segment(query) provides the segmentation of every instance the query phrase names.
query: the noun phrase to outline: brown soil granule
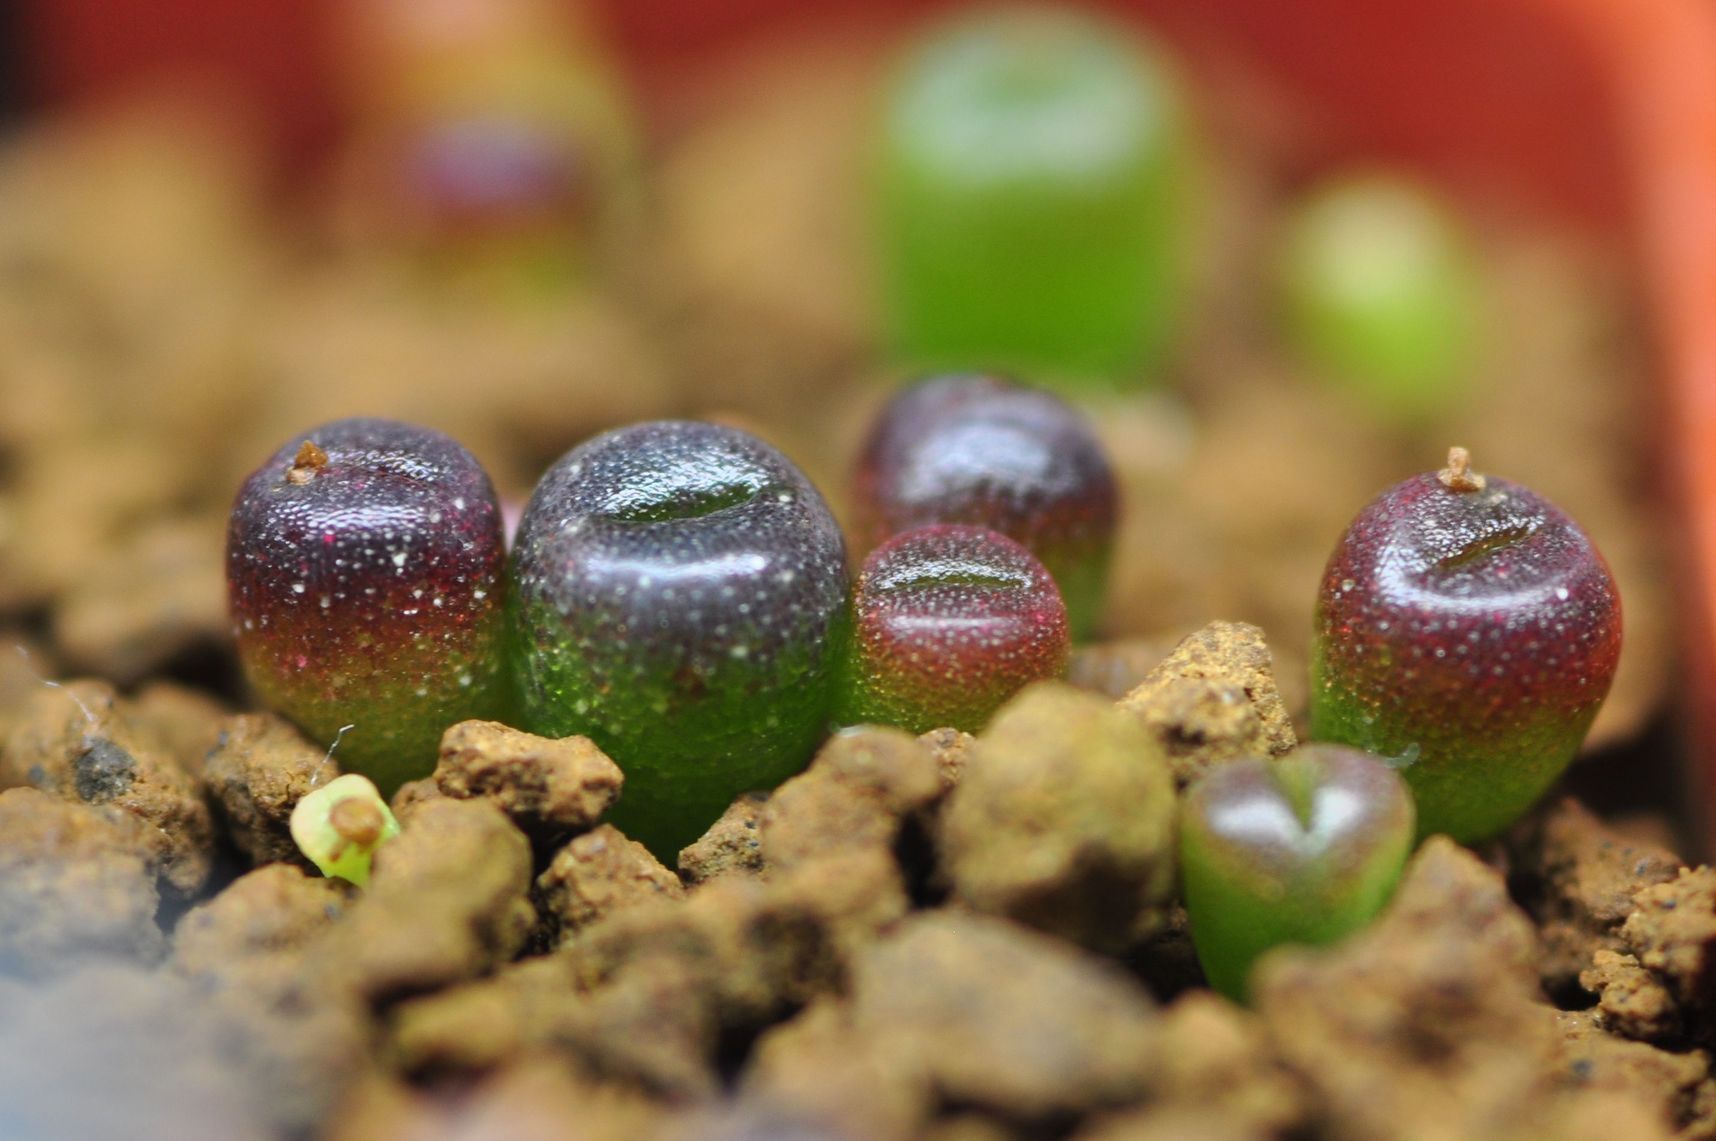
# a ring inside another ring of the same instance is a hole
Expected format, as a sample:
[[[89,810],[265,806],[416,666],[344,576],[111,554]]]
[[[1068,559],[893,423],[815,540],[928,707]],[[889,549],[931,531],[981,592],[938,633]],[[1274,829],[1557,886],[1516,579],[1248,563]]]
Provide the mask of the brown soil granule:
[[[1134,945],[1159,925],[1175,883],[1174,785],[1160,748],[1136,718],[1091,694],[1057,683],[1038,683],[1012,699],[995,716],[971,752],[942,815],[937,841],[944,873],[956,899],[978,911],[1007,916],[1099,950],[1121,950]]]
[[[562,955],[523,961],[496,976],[401,1004],[393,1016],[393,1052],[405,1074],[425,1076],[488,1072],[534,1055],[551,1054],[637,1090],[679,1101],[710,1097],[720,1085],[714,1068],[718,1026],[709,995],[683,964],[661,959],[646,970],[631,971],[592,992],[578,988],[572,974],[573,962]]]
[[[496,722],[466,721],[450,727],[443,736],[433,779],[441,794],[458,799],[483,798],[491,800],[529,836],[540,839],[591,828],[619,797],[624,778],[618,766],[589,739],[578,735],[556,740],[530,734]]]
[[[908,1053],[886,1049],[885,1043],[856,1031],[850,1003],[826,999],[813,1003],[795,1017],[774,1027],[758,1039],[740,1083],[742,1098],[792,1118],[866,1137],[905,1137],[920,1129],[933,1113],[936,1097],[929,1075]]]
[[[576,1020],[585,993],[576,984],[572,962],[564,956],[549,955],[529,958],[504,966],[496,974],[433,993],[400,1001],[390,1012],[389,1026],[393,1052],[403,1074],[490,1072],[534,1051],[549,1049],[562,1036],[558,1027]]]
[[[277,970],[341,917],[353,894],[345,882],[308,874],[291,864],[266,864],[234,881],[212,900],[189,911],[174,930],[172,969],[191,977],[221,981],[227,987],[253,970]]]
[[[1268,1034],[1260,1017],[1202,989],[1184,995],[1163,1011],[1161,1062],[1155,1093],[1162,1102],[1187,1108],[1221,1104],[1225,1120],[1260,1133],[1280,1133],[1305,1119],[1306,1100],[1270,1047]]]
[[[1214,622],[1181,641],[1175,649],[1120,701],[1121,707],[1135,713],[1158,741],[1170,761],[1177,784],[1183,788],[1210,766],[1248,756],[1280,756],[1298,743],[1275,683],[1270,653],[1259,628],[1245,623]]]
[[[432,775],[421,779],[402,783],[389,802],[391,809],[399,820],[403,821],[425,803],[436,800],[447,799]]]
[[[1683,1039],[1686,1019],[1675,997],[1661,977],[1643,967],[1635,955],[1600,949],[1594,952],[1590,966],[1579,973],[1579,983],[1585,989],[1600,996],[1597,1009],[1604,1027],[1623,1037],[1650,1042],[1673,1042]]]
[[[837,733],[821,750],[805,772],[781,785],[762,808],[760,830],[765,869],[789,869],[824,856],[866,847],[891,854],[907,818],[928,810],[946,790],[934,752],[900,729],[866,726]]]
[[[1555,1021],[1560,1034],[1557,1056],[1563,1082],[1572,1088],[1621,1094],[1638,1105],[1652,1107],[1659,1122],[1672,1126],[1682,1138],[1716,1136],[1716,1082],[1711,1075],[1711,1057],[1706,1050],[1670,1052],[1608,1033],[1608,1015],[1596,1016],[1589,1012],[1558,1012]]]
[[[1097,1116],[1076,1136],[1091,1141],[1128,1141],[1132,1139],[1215,1138],[1263,1138],[1290,1135],[1304,1127],[1307,1101],[1275,1055],[1258,1017],[1208,992],[1185,995],[1163,1012],[1161,1060],[1149,1101],[1135,1108]]]
[[[284,860],[310,866],[289,833],[289,820],[293,808],[304,795],[342,775],[340,769],[328,754],[305,739],[296,728],[275,715],[260,712],[223,719],[220,737],[202,765],[203,779],[227,836],[253,864]]]
[[[688,885],[702,884],[726,875],[757,875],[764,866],[759,823],[769,795],[763,792],[741,793],[704,835],[680,852],[677,861],[680,878]]]
[[[136,732],[128,722],[112,686],[98,681],[82,681],[35,691],[12,722],[0,750],[0,787],[31,786],[74,804],[115,807],[135,817],[144,827],[138,831],[139,845],[167,894],[191,899],[206,883],[212,863],[213,825],[197,779],[157,747],[158,734]]]
[[[659,963],[648,970],[631,972],[590,995],[578,1018],[562,1032],[568,1045],[591,1071],[676,1104],[707,1099],[719,1092],[723,1083],[716,1064],[722,1013],[710,1002],[706,981],[687,969]]]
[[[1716,1006],[1716,869],[1704,866],[1684,870],[1673,880],[1641,887],[1633,896],[1634,909],[1621,929],[1623,944],[1641,966],[1656,976],[1673,996],[1684,1017],[1707,1026]]]
[[[1029,1124],[1141,1098],[1161,1062],[1161,1026],[1150,997],[1114,965],[1044,935],[1002,919],[946,912],[916,916],[859,954],[852,971],[852,1021],[859,1041],[867,1039],[949,1103],[980,1107]]]
[[[1433,1122],[1452,1114],[1472,1137],[1510,1128],[1509,1115],[1530,1104],[1549,1042],[1547,1021],[1531,1017],[1535,1007],[1534,936],[1526,917],[1512,906],[1499,876],[1444,838],[1432,837],[1413,859],[1391,906],[1375,924],[1329,952],[1284,948],[1266,956],[1253,980],[1256,1003],[1284,1060],[1306,1078],[1319,1112],[1338,1124],[1338,1132],[1385,1137],[1400,1121]]]
[[[641,844],[626,837],[611,825],[602,825],[562,846],[535,882],[535,899],[552,946],[600,919],[637,904],[662,898],[677,899],[684,897],[684,885]]]
[[[585,929],[567,950],[577,964],[581,984],[594,989],[630,970],[653,969],[653,960],[676,964],[699,982],[726,1026],[761,1025],[783,1009],[843,985],[851,954],[907,912],[908,904],[895,862],[889,854],[864,848],[814,859],[763,880],[727,876],[701,886],[682,902],[666,900],[625,909]]]
[[[83,961],[111,957],[147,963],[160,958],[165,944],[154,918],[159,900],[142,833],[144,826],[134,817],[115,807],[91,807],[67,802],[32,788],[13,788],[0,793],[0,931],[0,974],[39,978],[61,973]]]
[[[1664,849],[1623,839],[1572,798],[1560,798],[1532,813],[1505,838],[1511,890],[1537,921],[1543,949],[1540,965],[1544,986],[1551,994],[1565,995],[1598,953],[1624,950],[1621,927],[1635,908],[1633,894],[1640,886],[1668,882],[1680,871],[1680,860]]]
[[[935,757],[944,785],[950,789],[957,784],[976,741],[975,737],[970,733],[948,727],[944,727],[921,734],[918,739],[929,748]]]

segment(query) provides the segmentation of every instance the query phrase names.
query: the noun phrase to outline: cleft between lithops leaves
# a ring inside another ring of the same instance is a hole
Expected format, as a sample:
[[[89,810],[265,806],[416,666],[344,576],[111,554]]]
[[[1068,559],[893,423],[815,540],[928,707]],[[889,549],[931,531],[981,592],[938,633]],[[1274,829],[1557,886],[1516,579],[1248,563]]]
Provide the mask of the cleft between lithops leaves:
[[[922,564],[905,566],[892,573],[885,570],[873,576],[869,584],[875,589],[893,592],[926,589],[959,588],[985,588],[1007,590],[1026,590],[1034,585],[1032,577],[1024,572],[986,566],[974,560],[928,560]]]
[[[1277,760],[1265,770],[1284,799],[1302,830],[1308,834],[1314,831],[1317,790],[1322,778],[1320,767],[1304,753],[1295,752]]]
[[[711,485],[687,487],[649,486],[621,488],[609,495],[599,508],[601,517],[619,523],[651,523],[702,518],[752,502],[765,490],[759,481],[730,481]]]
[[[1537,530],[1535,523],[1526,523],[1508,527],[1476,537],[1451,554],[1439,559],[1436,564],[1437,569],[1446,571],[1459,569],[1472,565],[1487,556],[1509,548],[1531,537]]]

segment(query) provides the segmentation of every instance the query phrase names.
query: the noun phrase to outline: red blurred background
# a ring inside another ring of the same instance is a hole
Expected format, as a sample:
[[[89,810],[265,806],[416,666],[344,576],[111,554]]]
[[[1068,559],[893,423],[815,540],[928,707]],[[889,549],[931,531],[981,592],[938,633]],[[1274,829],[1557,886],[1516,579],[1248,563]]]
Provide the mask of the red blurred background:
[[[1545,203],[1612,224],[1620,219],[1626,202],[1610,91],[1590,28],[1571,16],[1578,4],[1537,0],[1443,0],[1434,4],[1339,0],[1286,4],[1271,0],[1112,0],[1104,6],[1144,17],[1192,57],[1238,59],[1276,82],[1315,115],[1330,147],[1432,162],[1464,178],[1503,183]],[[339,131],[336,67],[329,29],[334,25],[336,0],[26,0],[19,21],[27,100],[58,105],[101,99],[169,77],[207,78],[233,90],[266,128],[286,171],[302,169]],[[786,0],[611,0],[597,6],[645,97],[659,97],[722,47],[792,25],[840,19],[892,20],[946,5],[927,0],[890,0],[809,6]]]

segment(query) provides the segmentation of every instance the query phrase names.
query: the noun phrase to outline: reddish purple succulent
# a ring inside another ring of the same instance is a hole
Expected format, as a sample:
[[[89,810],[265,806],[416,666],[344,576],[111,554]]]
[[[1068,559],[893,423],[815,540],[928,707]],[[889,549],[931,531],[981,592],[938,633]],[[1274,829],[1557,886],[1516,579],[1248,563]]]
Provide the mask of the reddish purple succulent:
[[[868,436],[854,481],[863,537],[872,545],[909,528],[932,523],[962,523],[991,528],[1016,540],[1038,557],[1058,582],[1075,636],[1090,633],[1099,615],[1118,510],[1118,493],[1111,467],[1086,418],[1055,395],[988,375],[951,375],[929,379],[901,392],[887,405]]]
[[[983,527],[933,524],[900,534],[871,553],[858,576],[853,601],[855,615],[852,659],[842,689],[842,722],[895,724],[917,733],[946,725],[974,732],[982,728],[996,708],[1026,684],[1063,673],[1069,652],[1066,610],[1052,577],[1037,558],[1015,541]]]
[[[499,511],[489,478],[467,450],[440,432],[387,420],[351,419],[321,426],[284,446],[243,483],[229,521],[227,555],[230,612],[240,658],[250,685],[265,704],[298,723],[315,740],[332,742],[343,726],[352,726],[339,743],[341,764],[372,777],[385,791],[432,770],[441,731],[460,719],[497,716],[505,710],[503,550]]]
[[[1362,511],[1337,546],[1321,584],[1313,650],[1312,735],[1393,758],[1415,791],[1421,833],[1445,832],[1461,840],[1477,840],[1500,831],[1543,793],[1572,759],[1608,690],[1621,648],[1621,611],[1618,591],[1603,558],[1580,528],[1557,508],[1523,486],[1469,472],[1464,451],[1455,448],[1446,471],[1413,477],[1387,491]]]

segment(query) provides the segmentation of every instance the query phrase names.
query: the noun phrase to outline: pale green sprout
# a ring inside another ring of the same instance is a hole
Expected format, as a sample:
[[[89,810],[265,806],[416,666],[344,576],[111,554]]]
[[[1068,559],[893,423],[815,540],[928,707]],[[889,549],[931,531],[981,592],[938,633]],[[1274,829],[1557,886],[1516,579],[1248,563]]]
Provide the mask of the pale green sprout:
[[[1279,240],[1276,269],[1285,329],[1296,348],[1340,389],[1380,415],[1410,424],[1456,409],[1469,391],[1482,348],[1486,285],[1476,237],[1456,210],[1427,186],[1403,175],[1361,171],[1331,178],[1303,198],[1290,215]]]
[[[299,849],[328,877],[344,879],[358,887],[366,886],[370,875],[372,855],[378,846],[400,834],[399,824],[373,782],[360,774],[346,774],[303,796],[294,808],[289,821],[290,832]]]

